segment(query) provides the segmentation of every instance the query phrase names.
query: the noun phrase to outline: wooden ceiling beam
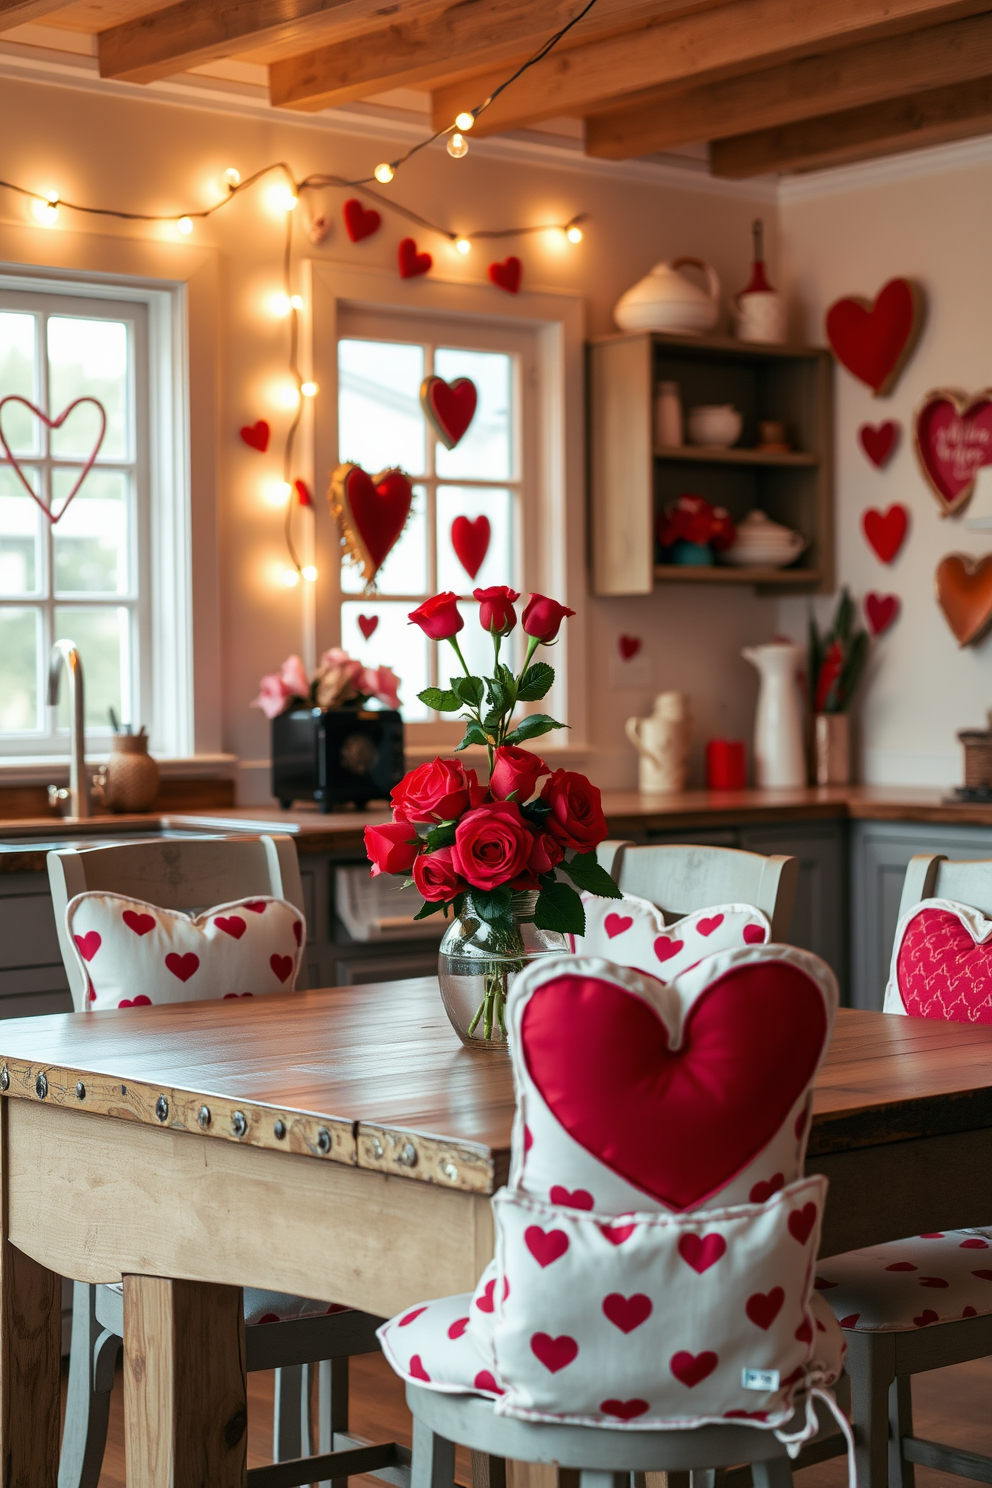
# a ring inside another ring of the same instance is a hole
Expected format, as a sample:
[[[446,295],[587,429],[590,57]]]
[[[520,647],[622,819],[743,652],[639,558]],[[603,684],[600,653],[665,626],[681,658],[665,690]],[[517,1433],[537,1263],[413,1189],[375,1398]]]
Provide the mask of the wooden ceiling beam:
[[[691,17],[677,18],[552,54],[504,92],[476,123],[477,134],[490,134],[523,127],[545,118],[593,113],[604,101],[667,84],[717,80],[802,56],[987,10],[989,0],[801,0],[737,0]],[[437,90],[432,97],[435,128],[444,127],[460,110],[472,107],[505,78],[505,71],[491,71]]]
[[[106,29],[99,34],[98,51],[101,76],[145,84],[210,61],[273,44],[312,47],[316,41],[344,39],[390,21],[401,8],[406,19],[437,13],[451,0],[232,0],[216,4],[195,0],[182,1]]]
[[[586,153],[599,158],[618,159],[664,150],[681,144],[748,134],[824,114],[842,112],[915,92],[992,75],[992,13],[988,13],[882,39],[689,89],[669,88],[615,110],[586,118]]]
[[[711,168],[713,175],[738,180],[767,173],[789,173],[820,169],[992,133],[992,78],[986,77],[876,104],[716,141],[711,145]]]
[[[0,0],[0,32],[4,32],[26,23],[32,22],[66,8],[72,0]]]
[[[576,13],[576,0],[548,0],[542,9],[529,0],[493,0],[476,5],[450,1],[439,15],[409,17],[404,10],[385,27],[273,63],[270,68],[270,98],[274,105],[310,112],[358,99],[391,88],[452,80],[500,64],[519,63]],[[716,7],[725,0],[599,0],[593,11],[562,41],[565,48],[664,16],[685,15]]]

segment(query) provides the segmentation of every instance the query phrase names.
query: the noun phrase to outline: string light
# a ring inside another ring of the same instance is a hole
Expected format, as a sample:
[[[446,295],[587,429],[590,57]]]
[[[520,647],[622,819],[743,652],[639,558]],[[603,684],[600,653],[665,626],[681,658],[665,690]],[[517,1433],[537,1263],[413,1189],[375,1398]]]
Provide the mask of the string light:
[[[295,294],[289,297],[289,306],[293,309],[298,311],[303,309],[303,297],[297,294]]]
[[[387,163],[381,163],[375,167],[374,174],[375,179],[382,184],[387,184],[394,179],[395,171],[392,165]]]
[[[305,381],[300,386],[299,391],[304,398],[312,398],[316,396],[319,391],[319,385],[312,381]]]
[[[303,567],[301,571],[303,579],[310,583],[316,582],[317,576],[317,570],[315,566],[311,564]]]
[[[59,194],[54,191],[48,191],[43,199],[36,199],[32,204],[32,211],[36,220],[43,226],[53,226],[58,218]]]
[[[472,245],[470,240],[465,237],[461,237],[455,240],[455,247],[459,254],[463,256],[467,255],[471,250]]]
[[[241,181],[241,176],[239,171],[233,167],[228,167],[223,174],[223,179],[229,190],[233,191],[237,189]]]
[[[283,572],[283,583],[288,588],[295,588],[300,582],[302,570],[286,568]]]
[[[566,228],[565,235],[569,242],[573,244],[579,244],[583,239],[583,234],[580,227],[573,223]]]
[[[176,226],[179,233],[185,236],[191,235],[193,228],[193,220],[188,216],[182,216],[177,221]]]
[[[269,308],[272,315],[278,318],[283,318],[289,314],[292,307],[291,298],[282,292],[277,292],[269,298]]]
[[[454,132],[449,136],[446,147],[448,153],[452,158],[459,159],[463,158],[467,155],[469,148],[468,142],[460,132]]]
[[[458,130],[466,132],[473,127],[475,120],[475,116],[474,112],[464,111],[456,115],[455,124]]]

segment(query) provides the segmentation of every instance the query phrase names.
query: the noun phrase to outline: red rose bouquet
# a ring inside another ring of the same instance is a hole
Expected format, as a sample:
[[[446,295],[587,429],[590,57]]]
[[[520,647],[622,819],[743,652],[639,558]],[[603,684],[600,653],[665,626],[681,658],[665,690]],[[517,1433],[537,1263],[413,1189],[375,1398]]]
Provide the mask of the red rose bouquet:
[[[466,730],[456,752],[474,743],[486,746],[489,760],[488,786],[457,758],[438,758],[407,773],[392,792],[393,823],[365,828],[365,842],[373,873],[404,874],[426,900],[416,918],[452,911],[459,919],[468,914],[487,923],[490,943],[497,947],[503,963],[499,971],[486,974],[484,995],[468,1033],[481,1021],[487,1040],[502,1031],[507,959],[514,970],[523,964],[522,921],[549,932],[582,934],[586,925],[579,889],[607,897],[621,897],[615,883],[597,861],[595,848],[608,834],[599,791],[584,775],[550,767],[521,744],[563,726],[545,713],[530,712],[512,722],[519,704],[542,700],[555,682],[551,665],[533,659],[537,647],[555,642],[562,621],[574,612],[544,596],[532,594],[520,621],[529,643],[519,673],[500,661],[501,642],[515,628],[518,594],[504,586],[476,590],[482,627],[493,637],[494,657],[491,676],[475,677],[466,665],[456,638],[464,623],[454,593],[439,594],[409,615],[433,639],[450,641],[465,675],[453,677],[449,689],[429,688],[418,694],[426,705],[443,713],[461,714]],[[521,914],[521,894],[529,894],[526,914]]]

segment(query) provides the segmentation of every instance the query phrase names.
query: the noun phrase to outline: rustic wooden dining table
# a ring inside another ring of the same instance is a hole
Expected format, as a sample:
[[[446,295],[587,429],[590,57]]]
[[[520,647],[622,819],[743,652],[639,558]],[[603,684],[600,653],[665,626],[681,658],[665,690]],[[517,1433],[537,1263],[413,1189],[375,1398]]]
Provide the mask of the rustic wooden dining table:
[[[0,1021],[0,1488],[55,1488],[59,1445],[60,1275],[91,1283],[125,1281],[125,1426],[129,1483],[138,1488],[241,1488],[246,1474],[244,1339],[240,1289],[247,1285],[305,1294],[387,1316],[419,1299],[471,1289],[493,1250],[490,1197],[507,1175],[514,1090],[505,1054],[463,1050],[446,1021],[433,978],[273,996]],[[830,1178],[822,1254],[925,1231],[987,1222],[992,1214],[992,1030],[842,1009],[816,1089],[807,1168]]]

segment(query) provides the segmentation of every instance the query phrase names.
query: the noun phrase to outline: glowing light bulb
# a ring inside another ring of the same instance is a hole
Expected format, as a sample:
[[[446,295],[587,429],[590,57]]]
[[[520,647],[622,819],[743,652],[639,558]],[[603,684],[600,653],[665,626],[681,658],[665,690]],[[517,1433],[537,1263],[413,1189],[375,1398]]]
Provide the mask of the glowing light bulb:
[[[313,565],[306,565],[301,570],[303,579],[311,584],[317,580],[317,568]]]
[[[319,390],[318,385],[312,381],[306,381],[301,384],[300,392],[304,398],[311,398],[315,397]]]
[[[474,113],[467,111],[461,111],[456,117],[455,122],[457,129],[464,132],[470,130],[473,126],[475,121],[475,117]]]
[[[240,173],[235,167],[229,167],[224,171],[223,178],[229,190],[234,190],[239,186],[241,179]]]
[[[381,163],[375,167],[374,174],[376,180],[383,184],[387,184],[393,180],[395,173],[393,166],[387,163]]]
[[[467,255],[471,250],[472,245],[469,239],[462,237],[456,240],[454,245],[459,254],[463,256]]]
[[[460,159],[467,155],[469,147],[468,142],[461,133],[455,132],[449,136],[446,148],[450,156],[456,159]]]
[[[284,481],[271,481],[264,486],[264,497],[266,505],[279,510],[284,510],[292,491],[290,484]]]
[[[32,202],[31,207],[32,213],[37,221],[44,226],[53,226],[57,220],[58,214],[59,197],[57,192],[48,190],[45,194],[45,200],[36,200]]]
[[[185,236],[191,235],[193,228],[193,220],[188,216],[184,216],[179,218],[176,225],[179,233]]]
[[[295,569],[291,569],[287,568],[283,573],[283,582],[287,588],[295,588],[300,582],[300,572]]]
[[[281,292],[277,292],[270,297],[269,302],[269,308],[272,315],[279,318],[284,317],[290,313],[291,303],[290,298]]]
[[[293,210],[297,204],[298,199],[294,189],[284,184],[280,184],[273,187],[268,197],[274,211],[288,212]]]
[[[298,311],[303,309],[304,303],[302,295],[295,294],[290,297],[289,303],[292,308]]]
[[[573,244],[577,244],[581,242],[583,238],[583,234],[581,228],[573,224],[566,229],[566,238]]]

